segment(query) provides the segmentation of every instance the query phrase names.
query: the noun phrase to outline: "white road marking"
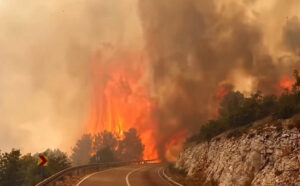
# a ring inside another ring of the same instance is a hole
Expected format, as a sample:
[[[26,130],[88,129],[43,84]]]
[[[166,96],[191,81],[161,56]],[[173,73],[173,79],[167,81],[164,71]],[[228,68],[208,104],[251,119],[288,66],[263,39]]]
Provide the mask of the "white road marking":
[[[183,185],[175,181],[170,177],[165,174],[165,169],[163,169],[162,173],[164,174],[162,175],[172,183],[178,186],[183,186]]]
[[[141,169],[147,167],[145,166],[143,167],[141,167],[133,170],[129,172],[126,176],[126,180],[127,186],[131,186],[129,180],[129,176],[133,173]]]
[[[76,186],[78,186],[84,181],[90,177],[98,173],[100,173],[108,171],[115,169],[117,168],[111,168],[109,169],[108,169],[96,172],[88,175],[81,180],[79,180],[81,181],[77,183]]]
[[[163,175],[162,177],[160,173],[163,167],[160,167],[157,171],[157,172],[159,176],[163,181],[169,185],[174,186],[172,184],[168,182],[164,177],[163,179]]]

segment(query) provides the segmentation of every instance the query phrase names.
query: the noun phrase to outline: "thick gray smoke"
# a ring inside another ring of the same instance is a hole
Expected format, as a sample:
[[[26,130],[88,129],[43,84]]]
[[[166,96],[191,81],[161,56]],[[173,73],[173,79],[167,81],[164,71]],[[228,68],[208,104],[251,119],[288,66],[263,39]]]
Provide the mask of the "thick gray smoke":
[[[139,0],[140,13],[147,47],[152,63],[153,84],[154,94],[158,101],[158,108],[157,112],[160,125],[159,143],[164,144],[177,132],[182,130],[197,131],[202,123],[208,119],[212,119],[214,111],[214,96],[220,86],[233,85],[234,89],[249,93],[259,90],[265,93],[275,93],[281,75],[287,72],[291,74],[295,65],[275,58],[269,51],[265,36],[268,27],[261,24],[259,19],[265,15],[254,11],[256,1],[243,1],[239,3],[232,1],[182,0]],[[291,48],[299,47],[296,40],[299,36],[299,22],[295,18],[287,23],[287,27],[284,37]],[[281,30],[286,25],[282,24]]]

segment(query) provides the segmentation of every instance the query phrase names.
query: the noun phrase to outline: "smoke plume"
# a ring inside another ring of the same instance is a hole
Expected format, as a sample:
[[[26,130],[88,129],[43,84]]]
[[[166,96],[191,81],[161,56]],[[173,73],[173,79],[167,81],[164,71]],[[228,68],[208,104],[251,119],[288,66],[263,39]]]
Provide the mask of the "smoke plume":
[[[299,69],[300,7],[300,0],[244,0],[240,1],[232,0],[66,0],[41,1],[37,0],[22,1],[17,0],[0,1],[0,149],[6,151],[13,147],[28,151],[42,151],[47,148],[59,148],[69,151],[81,134],[88,128],[90,133],[95,133],[99,130],[118,128],[120,134],[132,127],[137,128],[142,140],[147,142],[145,149],[151,156],[157,152],[152,147],[159,146],[159,155],[171,159],[179,150],[183,138],[197,131],[206,120],[215,118],[219,100],[228,88],[250,94],[259,90],[266,94],[277,92],[280,79],[284,76],[291,74],[294,68]]]
[[[152,72],[154,96],[158,101],[158,107],[157,114],[159,119],[160,127],[158,136],[159,144],[166,144],[174,134],[184,130],[195,131],[208,119],[213,119],[215,94],[221,86],[231,86],[235,89],[249,94],[259,90],[265,93],[275,93],[280,77],[284,74],[291,74],[293,69],[299,66],[299,57],[295,56],[294,51],[299,48],[299,20],[295,17],[289,20],[290,15],[299,16],[298,12],[291,9],[300,3],[295,1],[284,2],[284,7],[289,9],[289,11],[279,9],[281,1],[232,1],[180,0],[140,0],[139,5],[141,18],[146,42],[146,47],[152,63]],[[269,36],[271,28],[276,26],[279,32],[273,31],[272,35],[279,34],[274,38],[282,38],[276,42],[271,43]],[[165,153],[162,145],[160,154]],[[286,51],[284,44],[288,49]]]

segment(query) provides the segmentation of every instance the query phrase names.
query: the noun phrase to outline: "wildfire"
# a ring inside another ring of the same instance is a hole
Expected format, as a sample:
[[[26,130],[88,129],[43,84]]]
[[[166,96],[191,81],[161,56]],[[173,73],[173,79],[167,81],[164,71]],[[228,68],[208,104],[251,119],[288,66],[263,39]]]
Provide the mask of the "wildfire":
[[[219,114],[220,105],[223,100],[227,94],[231,91],[231,87],[230,86],[222,85],[224,86],[220,86],[217,90],[214,96],[215,103],[213,107],[214,109],[213,118],[218,118]]]
[[[296,80],[294,79],[292,79],[287,76],[283,76],[280,81],[279,84],[280,89],[283,90],[287,90],[291,91],[293,87],[293,84],[294,86]]]
[[[143,60],[143,54],[127,54],[113,59],[108,62],[104,60],[100,54],[92,61],[93,88],[90,119],[86,129],[86,132],[93,134],[106,130],[115,133],[120,137],[123,137],[123,132],[131,128],[136,128],[145,147],[144,154],[144,159],[154,159],[158,158],[156,147],[156,143],[153,136],[156,129],[156,123],[152,113],[155,108],[155,102],[151,99],[149,94],[150,92],[146,82],[143,82],[146,74],[145,69],[145,63]]]
[[[229,92],[230,91],[229,88],[225,87],[226,86],[223,86],[219,87],[219,88],[216,93],[215,97],[219,100],[223,100],[224,98]]]
[[[187,136],[188,135],[188,131],[187,130],[183,130],[176,133],[169,139],[171,139],[165,146],[166,151],[165,152],[165,158],[170,162],[175,162],[177,160],[177,156],[173,156],[175,155],[177,155],[182,151],[183,147],[183,144],[185,140],[184,140]]]

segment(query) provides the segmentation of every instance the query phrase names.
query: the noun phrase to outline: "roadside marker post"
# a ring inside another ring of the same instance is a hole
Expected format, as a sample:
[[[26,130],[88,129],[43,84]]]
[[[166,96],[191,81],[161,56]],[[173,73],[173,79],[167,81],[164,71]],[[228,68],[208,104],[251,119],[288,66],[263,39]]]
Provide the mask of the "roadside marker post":
[[[42,154],[40,154],[38,158],[38,163],[37,163],[39,167],[49,166],[48,165],[48,157]]]
[[[42,154],[39,154],[37,164],[39,168],[41,175],[42,179],[46,178],[45,177],[45,170],[44,170],[47,165],[48,167],[48,157]]]

